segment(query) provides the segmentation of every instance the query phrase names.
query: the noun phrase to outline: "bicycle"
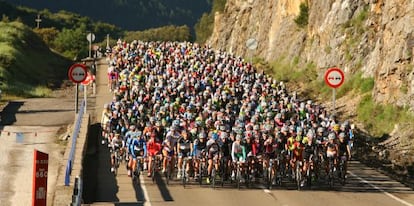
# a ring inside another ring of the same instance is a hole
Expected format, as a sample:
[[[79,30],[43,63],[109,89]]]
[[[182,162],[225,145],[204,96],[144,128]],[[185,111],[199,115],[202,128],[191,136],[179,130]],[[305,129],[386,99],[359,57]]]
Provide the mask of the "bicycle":
[[[174,167],[170,164],[172,164],[172,158],[169,154],[166,158],[167,158],[167,164],[166,169],[164,173],[166,180],[167,185],[169,185],[169,180],[170,180],[172,176],[171,177],[172,173],[171,175],[172,171],[172,167]]]
[[[328,183],[330,188],[333,188],[334,184],[334,172],[335,174],[334,158],[329,158],[328,165]]]
[[[191,156],[187,156],[189,157],[184,157],[183,159],[182,170],[181,168],[182,175],[181,177],[183,186],[185,189],[186,183],[187,183],[189,178],[188,175],[187,170],[186,172],[187,167],[186,166],[188,162],[191,162],[192,158]]]
[[[305,176],[306,182],[308,187],[311,187],[312,185],[312,178],[315,173],[313,166],[314,165],[313,156],[312,154],[307,161],[307,168],[305,172]]]
[[[302,161],[301,160],[297,160],[295,164],[295,179],[296,185],[298,190],[301,190],[301,184],[303,179],[301,170],[302,165]]]
[[[153,184],[155,181],[155,174],[159,165],[159,160],[158,155],[154,155],[153,154],[152,159],[150,163],[151,171],[150,171],[152,182]]]
[[[220,179],[221,183],[221,187],[223,187],[225,181],[228,176],[228,158],[224,156],[221,156],[219,166]]]
[[[140,156],[136,158],[136,169],[132,176],[133,181],[138,180],[139,180],[139,178],[141,174],[141,168],[142,170],[141,161],[145,158],[141,156]]]
[[[118,173],[117,174],[118,170],[118,169],[121,163],[123,158],[122,157],[120,154],[120,150],[119,148],[115,148],[115,151],[111,151],[114,152],[114,158],[113,156],[114,160],[114,175],[115,177]]]
[[[338,173],[339,180],[342,186],[345,185],[346,179],[346,164],[347,158],[346,156],[342,156],[338,159],[340,160],[339,162],[339,166],[338,170],[339,174]]]
[[[205,157],[201,157],[201,159],[199,161],[199,169],[198,167],[199,171],[198,173],[199,175],[199,179],[198,179],[200,187],[202,184],[202,180],[203,176],[207,176],[207,168],[206,159]]]

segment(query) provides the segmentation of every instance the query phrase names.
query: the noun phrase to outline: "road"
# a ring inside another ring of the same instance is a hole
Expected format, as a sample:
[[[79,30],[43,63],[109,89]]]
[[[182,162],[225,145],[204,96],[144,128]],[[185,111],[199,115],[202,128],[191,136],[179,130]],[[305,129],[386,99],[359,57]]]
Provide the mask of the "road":
[[[102,105],[112,99],[106,84],[106,68],[99,67],[97,76],[96,117],[94,127],[95,131],[91,133],[86,160],[84,166],[85,174],[84,197],[85,205],[106,205],[127,206],[138,205],[155,206],[170,205],[189,206],[195,204],[199,206],[206,205],[224,205],[228,206],[235,205],[271,205],[290,206],[303,205],[370,206],[384,205],[395,206],[414,206],[414,191],[395,181],[383,174],[356,161],[350,162],[349,168],[348,181],[345,186],[337,185],[332,189],[322,183],[314,188],[297,191],[292,184],[285,182],[285,187],[275,188],[270,191],[257,184],[250,188],[235,189],[233,185],[226,185],[222,188],[213,189],[206,185],[191,184],[184,189],[177,180],[167,186],[161,177],[157,177],[155,183],[146,177],[142,176],[139,183],[133,183],[126,173],[125,164],[122,164],[116,177],[110,173],[109,154],[108,149],[99,144],[97,136],[98,122]]]
[[[59,141],[59,137],[64,134],[69,124],[72,124],[75,116],[73,94],[68,91],[61,90],[55,93],[49,98],[37,98],[13,100],[3,109],[2,114],[0,142],[0,206],[23,205],[31,205],[32,198],[33,150],[36,149],[49,154],[48,192],[47,205],[52,205],[53,196],[57,178],[58,169],[63,157],[65,146],[64,141]]]

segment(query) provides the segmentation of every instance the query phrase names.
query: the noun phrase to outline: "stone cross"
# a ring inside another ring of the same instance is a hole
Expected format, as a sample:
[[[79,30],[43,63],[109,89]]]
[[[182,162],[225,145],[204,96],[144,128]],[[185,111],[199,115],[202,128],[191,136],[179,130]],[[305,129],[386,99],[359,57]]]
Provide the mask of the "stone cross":
[[[38,14],[36,19],[35,20],[37,24],[37,27],[39,30],[40,26],[40,22],[43,20],[39,17],[41,16]]]

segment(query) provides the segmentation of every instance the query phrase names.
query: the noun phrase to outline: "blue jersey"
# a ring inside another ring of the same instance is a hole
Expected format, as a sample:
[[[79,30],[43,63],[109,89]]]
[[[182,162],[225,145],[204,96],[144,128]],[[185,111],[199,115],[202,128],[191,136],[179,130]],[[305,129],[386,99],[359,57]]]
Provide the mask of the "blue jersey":
[[[139,139],[135,138],[133,138],[130,145],[129,146],[130,155],[131,153],[134,158],[135,158],[137,153],[136,152],[144,151],[144,158],[147,154],[147,151],[146,142],[144,138]]]

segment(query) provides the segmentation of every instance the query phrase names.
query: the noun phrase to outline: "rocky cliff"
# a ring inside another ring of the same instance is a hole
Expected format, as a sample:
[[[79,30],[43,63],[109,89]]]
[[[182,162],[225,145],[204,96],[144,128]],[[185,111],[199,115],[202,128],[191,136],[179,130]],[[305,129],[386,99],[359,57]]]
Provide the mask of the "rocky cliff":
[[[213,33],[208,42],[214,47],[222,49],[241,56],[257,56],[269,61],[274,61],[280,59],[290,60],[299,59],[301,63],[313,62],[317,68],[320,77],[328,67],[337,66],[345,70],[346,76],[360,71],[364,77],[373,77],[375,81],[373,96],[377,102],[387,103],[414,108],[414,66],[413,62],[414,30],[414,0],[394,0],[390,1],[380,0],[244,0],[228,0],[224,12],[216,13]],[[300,14],[300,4],[308,5],[308,20],[306,25],[301,27],[294,21]],[[248,38],[255,38],[258,42],[258,48],[252,51],[247,49],[245,43]]]

